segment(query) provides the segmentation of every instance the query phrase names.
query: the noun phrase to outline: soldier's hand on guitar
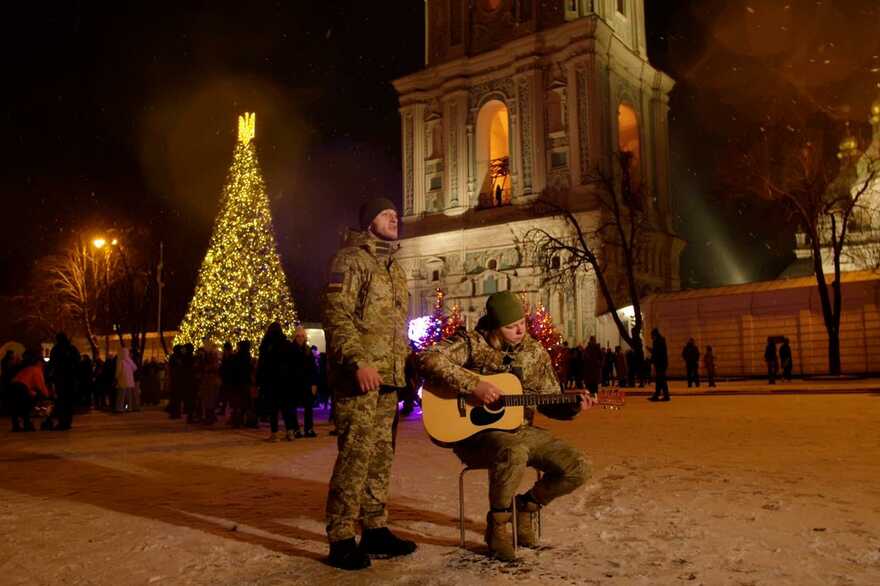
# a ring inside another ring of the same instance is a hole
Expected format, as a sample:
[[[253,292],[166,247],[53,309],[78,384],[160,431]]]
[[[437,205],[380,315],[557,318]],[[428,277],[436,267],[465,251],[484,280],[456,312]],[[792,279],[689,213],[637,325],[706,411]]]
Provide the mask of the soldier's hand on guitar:
[[[588,410],[599,401],[586,391],[581,391],[576,393],[580,398],[579,404],[582,411]]]
[[[501,397],[502,393],[500,389],[493,384],[485,380],[481,380],[472,392],[473,397],[482,404],[491,404]]]
[[[360,366],[356,372],[356,378],[360,389],[363,394],[371,391],[377,391],[382,383],[382,380],[376,368],[369,366]]]

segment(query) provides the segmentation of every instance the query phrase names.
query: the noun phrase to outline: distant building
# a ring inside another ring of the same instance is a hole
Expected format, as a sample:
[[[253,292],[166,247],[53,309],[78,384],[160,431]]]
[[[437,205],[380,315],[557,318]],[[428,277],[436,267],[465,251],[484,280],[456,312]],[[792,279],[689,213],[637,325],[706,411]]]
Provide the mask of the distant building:
[[[840,156],[844,158],[852,156],[857,157],[854,177],[846,177],[847,168],[835,182],[845,181],[851,185],[850,189],[854,193],[865,185],[872,168],[876,174],[868,189],[859,199],[859,209],[847,237],[847,244],[841,255],[841,271],[875,270],[880,269],[880,97],[871,106],[872,141],[864,152],[857,152],[857,144],[854,138],[848,136],[840,146]],[[811,251],[805,234],[799,231],[796,235],[796,260],[781,274],[782,278],[812,275],[814,271]],[[829,245],[822,248],[823,268],[826,274],[833,274],[833,255]]]

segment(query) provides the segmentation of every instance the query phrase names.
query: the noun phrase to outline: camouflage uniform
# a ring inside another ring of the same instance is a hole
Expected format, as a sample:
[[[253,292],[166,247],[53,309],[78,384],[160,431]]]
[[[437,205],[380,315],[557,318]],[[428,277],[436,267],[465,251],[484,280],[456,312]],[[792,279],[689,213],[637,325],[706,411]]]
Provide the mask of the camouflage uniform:
[[[326,511],[328,536],[331,542],[355,537],[357,519],[362,515],[364,528],[378,528],[386,525],[385,505],[393,456],[392,439],[392,424],[397,411],[397,389],[405,386],[404,365],[408,350],[406,324],[408,297],[405,274],[393,259],[394,245],[377,239],[364,232],[351,231],[331,264],[331,278],[326,290],[324,324],[328,340],[328,362],[331,387],[334,393],[335,421],[338,432],[338,454],[330,484]],[[379,392],[361,393],[356,378],[357,368],[368,365],[377,368],[383,385]]]
[[[589,466],[580,452],[554,437],[546,430],[532,426],[534,408],[526,407],[524,424],[515,431],[484,431],[458,443],[452,449],[468,467],[489,469],[490,483],[489,492],[490,506],[497,510],[508,509],[528,465],[545,473],[531,490],[534,500],[541,505],[546,505],[555,498],[571,492],[583,484],[589,476]],[[539,342],[527,334],[520,344],[496,350],[488,343],[485,332],[476,331],[455,336],[422,353],[420,361],[421,375],[469,394],[480,381],[474,373],[487,374],[511,372],[519,376],[525,393],[560,393],[560,388],[549,355]],[[538,407],[541,414],[558,419],[571,419],[578,413],[579,405],[567,404]]]

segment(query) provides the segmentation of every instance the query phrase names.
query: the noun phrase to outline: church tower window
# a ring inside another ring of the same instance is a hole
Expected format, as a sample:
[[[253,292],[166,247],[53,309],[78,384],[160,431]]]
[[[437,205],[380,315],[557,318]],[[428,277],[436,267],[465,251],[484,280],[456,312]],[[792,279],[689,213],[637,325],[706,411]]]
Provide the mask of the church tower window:
[[[617,12],[625,16],[626,14],[626,4],[627,0],[617,0]]]
[[[624,103],[618,106],[618,151],[627,157],[629,163],[624,171],[625,178],[628,182],[628,186],[624,186],[625,189],[634,189],[640,182],[640,140],[638,120],[634,107]]]
[[[476,144],[476,166],[478,174],[482,179],[479,197],[479,208],[487,208],[511,204],[509,116],[507,106],[500,100],[494,99],[487,102],[481,109],[477,117]]]

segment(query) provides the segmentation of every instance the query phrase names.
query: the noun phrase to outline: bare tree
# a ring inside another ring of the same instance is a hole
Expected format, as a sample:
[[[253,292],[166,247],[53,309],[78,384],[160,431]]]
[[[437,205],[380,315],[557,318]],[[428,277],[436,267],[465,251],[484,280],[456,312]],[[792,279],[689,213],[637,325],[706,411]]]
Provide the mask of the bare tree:
[[[98,308],[98,300],[105,288],[98,276],[97,259],[90,254],[88,247],[80,241],[62,252],[42,258],[37,263],[29,297],[28,310],[28,320],[39,328],[57,331],[65,329],[83,334],[89,343],[93,356],[97,356],[98,350],[95,339],[95,326]]]
[[[837,153],[827,146],[829,131],[815,128],[802,130],[788,124],[785,128],[762,129],[765,138],[744,156],[743,181],[756,187],[759,195],[781,202],[788,212],[791,221],[797,224],[809,249],[828,340],[829,372],[834,375],[841,374],[840,329],[842,305],[841,266],[846,254],[869,214],[863,201],[874,185],[880,171],[877,160],[860,159],[855,142],[841,142],[841,150]]]
[[[572,287],[579,276],[593,274],[602,297],[622,339],[633,349],[640,361],[643,357],[642,333],[644,325],[640,304],[639,268],[642,262],[645,246],[655,228],[642,185],[636,183],[630,175],[633,154],[621,151],[617,162],[621,173],[618,177],[600,170],[593,173],[588,180],[588,186],[595,197],[599,214],[598,225],[584,225],[572,204],[550,193],[543,196],[534,204],[536,213],[543,215],[556,215],[565,220],[565,230],[559,235],[542,228],[534,228],[525,234],[524,243],[534,256],[535,264],[542,269],[544,284],[553,287]],[[634,322],[631,328],[621,319],[618,310],[631,305],[634,313]]]

